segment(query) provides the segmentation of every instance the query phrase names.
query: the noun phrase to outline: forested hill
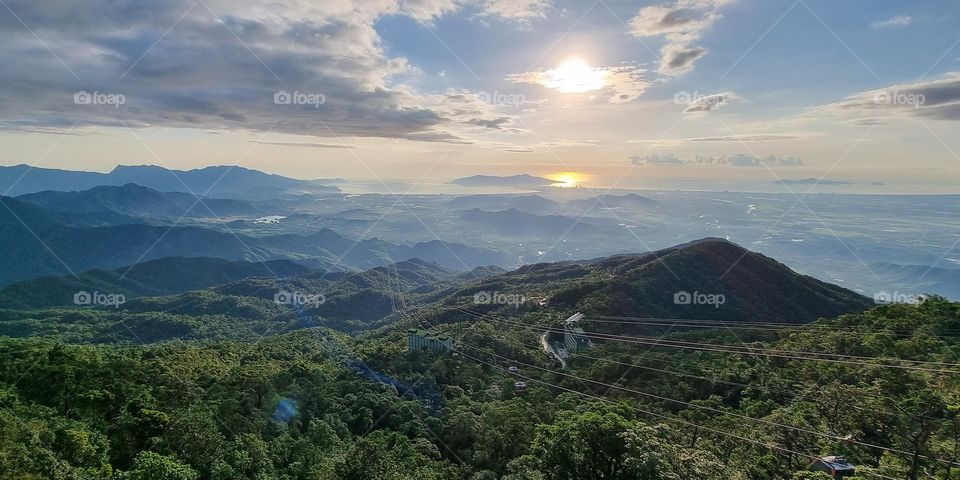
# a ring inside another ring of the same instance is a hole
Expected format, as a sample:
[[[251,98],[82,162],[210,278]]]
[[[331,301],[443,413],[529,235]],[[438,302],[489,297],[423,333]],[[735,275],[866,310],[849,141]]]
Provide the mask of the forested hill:
[[[862,311],[872,305],[872,300],[852,291],[797,273],[775,260],[721,239],[709,238],[647,254],[609,257],[586,262],[567,262],[534,264],[487,278],[450,295],[442,305],[446,308],[468,308],[478,312],[521,310],[549,310],[560,316],[578,311],[594,315],[742,321],[769,321],[805,323],[821,318]],[[520,305],[487,304],[477,305],[473,298],[480,292],[493,292],[525,299]],[[709,297],[722,298],[722,303],[699,302]],[[685,294],[690,297],[686,303],[680,297]]]
[[[858,478],[952,478],[958,450],[957,377],[959,305],[935,299],[918,306],[894,305],[782,332],[779,339],[751,343],[754,352],[806,351],[845,362],[683,350],[664,347],[640,352],[627,343],[609,341],[574,359],[565,371],[537,352],[533,336],[484,319],[462,334],[453,353],[409,355],[402,340],[391,337],[353,339],[322,329],[304,330],[251,343],[181,344],[136,347],[70,346],[42,339],[2,340],[0,353],[0,470],[9,478],[240,479],[359,479],[382,478],[471,479],[828,479],[803,472],[813,456],[837,454],[858,465]],[[530,386],[522,395],[513,385],[520,378]],[[520,366],[517,374],[507,372],[507,366]],[[712,342],[729,342],[720,334]]]
[[[556,480],[593,479],[811,480],[829,478],[806,471],[821,456],[841,456],[857,468],[857,479],[956,479],[960,460],[960,305],[935,297],[922,303],[870,307],[863,296],[792,272],[777,262],[721,240],[709,239],[653,253],[529,266],[510,272],[486,267],[464,274],[416,258],[362,272],[291,272],[285,279],[260,276],[248,265],[221,264],[224,272],[244,277],[224,284],[167,296],[134,298],[120,307],[62,307],[0,313],[0,472],[7,478],[102,479],[459,479]],[[544,349],[545,343],[563,341],[563,319],[580,310],[582,347],[570,347],[562,363]],[[434,351],[409,351],[408,328],[453,338],[450,347]],[[274,295],[287,290],[324,293],[326,301],[311,305],[279,303]],[[721,306],[677,303],[675,293],[686,290],[729,297]],[[178,260],[156,264],[168,279],[177,277],[164,269],[194,263]],[[735,299],[749,298],[749,310]]]

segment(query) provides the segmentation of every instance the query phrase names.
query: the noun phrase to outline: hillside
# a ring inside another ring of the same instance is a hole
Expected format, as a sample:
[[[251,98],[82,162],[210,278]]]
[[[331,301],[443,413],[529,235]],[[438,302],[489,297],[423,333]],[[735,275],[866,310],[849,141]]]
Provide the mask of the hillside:
[[[42,277],[13,284],[0,290],[0,309],[26,309],[73,305],[73,296],[78,292],[105,292],[124,295],[128,300],[142,296],[170,295],[225,284],[249,277],[288,277],[310,273],[311,269],[287,260],[259,262],[231,261],[219,258],[167,257],[113,270],[102,270],[96,269],[78,273],[76,277],[71,275]]]
[[[22,477],[56,478],[56,472],[132,478],[244,478],[241,472],[273,472],[295,478],[301,471],[332,472],[321,479],[412,478],[453,479],[677,479],[720,480],[758,478],[776,480],[821,479],[805,472],[813,457],[840,454],[857,467],[857,480],[877,478],[953,478],[946,474],[957,446],[956,413],[949,407],[958,387],[940,362],[957,362],[960,346],[955,339],[959,306],[936,298],[919,306],[893,305],[775,334],[774,338],[734,338],[722,331],[699,334],[714,344],[750,342],[748,353],[690,352],[665,345],[655,348],[611,341],[574,356],[565,370],[540,352],[536,335],[488,321],[444,330],[457,336],[456,353],[406,352],[403,329],[353,339],[319,327],[291,333],[258,321],[247,333],[272,335],[255,342],[190,343],[193,334],[217,335],[250,327],[226,322],[218,315],[190,318],[165,314],[128,314],[111,320],[130,324],[150,340],[151,327],[177,328],[188,342],[145,346],[71,345],[43,339],[0,339],[0,427],[0,469]],[[798,358],[773,360],[762,355],[788,351],[818,352]],[[72,314],[85,320],[100,312],[85,311]]]
[[[589,315],[754,321],[805,323],[821,318],[860,311],[872,305],[871,300],[856,293],[797,273],[776,261],[722,239],[706,239],[667,249],[642,255],[608,257],[588,262],[565,262],[529,265],[507,273],[490,277],[451,296],[444,304],[454,306],[466,306],[478,311],[509,310],[503,307],[469,305],[477,291],[494,291],[546,299],[548,307],[559,312],[582,312]],[[675,294],[723,295],[725,301],[720,305],[675,302]]]

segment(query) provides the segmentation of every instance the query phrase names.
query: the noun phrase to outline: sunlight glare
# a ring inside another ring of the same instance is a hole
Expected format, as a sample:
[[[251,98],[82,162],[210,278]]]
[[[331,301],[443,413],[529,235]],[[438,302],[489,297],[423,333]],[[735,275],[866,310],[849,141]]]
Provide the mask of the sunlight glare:
[[[555,182],[552,186],[563,188],[574,188],[580,185],[583,180],[583,175],[576,172],[561,172],[548,177]]]
[[[593,68],[581,59],[577,58],[570,58],[554,69],[547,71],[544,85],[562,92],[573,93],[580,93],[597,90],[606,87],[607,72],[603,69]]]

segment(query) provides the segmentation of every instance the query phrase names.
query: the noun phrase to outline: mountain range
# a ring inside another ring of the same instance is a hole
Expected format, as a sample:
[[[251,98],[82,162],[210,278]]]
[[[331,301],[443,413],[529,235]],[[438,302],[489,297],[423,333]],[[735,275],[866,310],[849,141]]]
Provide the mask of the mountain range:
[[[258,261],[288,259],[316,269],[333,270],[364,269],[417,257],[454,269],[467,270],[480,266],[509,264],[512,260],[503,254],[490,250],[437,240],[401,245],[373,238],[354,241],[327,229],[304,235],[290,234],[259,236],[240,235],[234,232],[194,226],[166,225],[150,225],[133,220],[119,224],[104,221],[102,227],[95,222],[102,215],[91,213],[59,213],[16,199],[0,198],[0,250],[7,254],[4,268],[0,273],[0,286],[13,282],[47,275],[70,274],[91,269],[112,269],[145,261],[167,257],[210,257],[232,260]],[[108,212],[105,217],[115,221],[118,213]]]
[[[13,322],[0,325],[0,332],[45,330],[84,318],[91,335],[128,335],[112,328],[111,323],[130,315],[144,315],[157,312],[178,317],[176,335],[199,335],[191,318],[215,316],[230,319],[223,327],[245,321],[287,329],[321,325],[348,332],[395,326],[413,310],[420,310],[437,324],[476,320],[465,313],[498,317],[533,311],[556,322],[578,311],[589,316],[621,316],[625,318],[697,319],[742,322],[772,321],[806,323],[822,318],[863,311],[872,305],[871,300],[854,292],[798,274],[774,260],[722,239],[706,239],[655,252],[607,257],[588,261],[533,264],[509,271],[487,266],[464,272],[415,258],[354,272],[316,271],[286,260],[261,263],[229,261],[213,258],[165,258],[111,270],[91,270],[75,276],[50,276],[16,283],[0,290],[0,309],[70,308],[66,310],[38,311],[30,317],[9,314]],[[118,307],[93,307],[101,320],[68,314],[91,309],[72,305],[76,292],[125,294],[127,302]],[[276,295],[282,291],[321,296],[324,300],[305,306],[299,320],[290,307],[276,304]],[[138,316],[131,328],[137,337],[164,338],[163,333],[145,317]],[[726,300],[718,305],[677,302],[677,295],[684,292],[696,295],[722,295]],[[596,332],[632,332],[631,322],[591,325]],[[523,299],[512,303],[479,300],[501,296]],[[37,325],[27,319],[50,317],[55,324]],[[230,334],[218,329],[218,336]]]
[[[51,190],[18,196],[17,200],[62,213],[94,214],[111,212],[119,215],[133,217],[163,217],[176,219],[182,217],[224,217],[261,215],[265,212],[244,201],[228,199],[204,198],[192,194],[177,192],[162,192],[132,183],[119,186],[101,186],[82,191],[73,191],[67,192]]]
[[[119,165],[108,173],[90,172],[40,168],[26,165],[0,167],[0,194],[8,196],[16,196],[50,190],[63,191],[81,191],[100,186],[120,186],[132,183],[163,192],[178,192],[214,198],[265,199],[302,194],[321,194],[338,192],[338,188],[328,184],[323,180],[300,180],[261,172],[237,166],[216,166],[184,171],[149,165],[131,166]],[[335,178],[329,183],[337,183]]]

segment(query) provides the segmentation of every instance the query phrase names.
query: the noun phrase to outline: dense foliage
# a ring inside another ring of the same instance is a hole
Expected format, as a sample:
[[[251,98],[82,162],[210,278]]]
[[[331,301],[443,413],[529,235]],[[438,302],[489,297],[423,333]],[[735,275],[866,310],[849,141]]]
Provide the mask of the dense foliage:
[[[7,339],[0,342],[0,468],[5,478],[254,479],[394,478],[547,479],[824,479],[804,470],[814,455],[840,454],[858,465],[858,478],[960,478],[954,462],[960,460],[960,418],[956,375],[880,366],[903,363],[861,360],[839,363],[642,346],[610,341],[575,356],[564,370],[538,350],[538,330],[523,327],[541,322],[542,311],[436,326],[459,339],[456,353],[405,352],[404,322],[427,324],[433,312],[423,312],[391,327],[354,338],[320,327],[265,338],[257,342],[167,343],[140,346],[67,344],[52,338]],[[919,306],[893,305],[785,331],[685,331],[665,338],[722,344],[737,338],[761,348],[923,361],[911,364],[938,371],[959,357],[960,305],[935,298]],[[524,393],[513,386],[519,376],[529,383]],[[521,366],[518,375],[505,372],[510,365]]]

